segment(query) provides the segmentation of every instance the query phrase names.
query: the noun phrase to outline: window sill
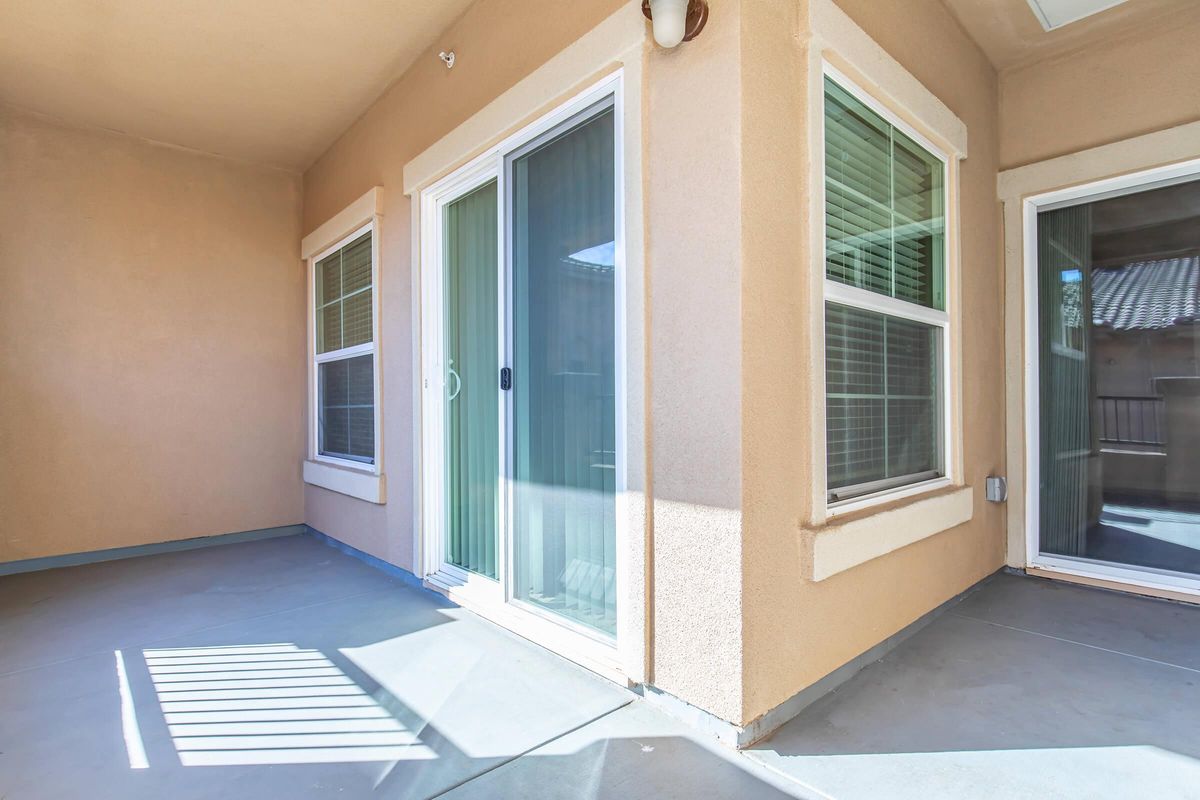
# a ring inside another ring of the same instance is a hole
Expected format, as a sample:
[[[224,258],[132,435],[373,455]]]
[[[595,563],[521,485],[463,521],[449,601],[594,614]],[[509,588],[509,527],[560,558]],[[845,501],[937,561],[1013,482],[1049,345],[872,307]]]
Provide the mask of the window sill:
[[[307,460],[303,464],[303,479],[305,483],[317,486],[373,503],[382,504],[386,503],[386,482],[383,475],[358,469],[344,468]]]
[[[894,505],[899,501],[917,496],[926,496],[953,486],[951,480],[946,477],[937,477],[931,479],[846,500],[831,504],[827,507],[827,519],[852,515],[865,510],[887,505]]]
[[[942,490],[896,501],[894,505],[865,509],[821,527],[804,529],[802,552],[805,576],[812,581],[820,581],[916,542],[970,521],[973,515],[973,488],[949,486]]]

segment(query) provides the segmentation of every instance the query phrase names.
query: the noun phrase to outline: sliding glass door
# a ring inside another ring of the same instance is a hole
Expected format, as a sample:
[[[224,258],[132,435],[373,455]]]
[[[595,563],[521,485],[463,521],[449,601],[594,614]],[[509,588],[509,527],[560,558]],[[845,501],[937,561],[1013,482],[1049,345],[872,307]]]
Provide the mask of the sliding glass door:
[[[1133,579],[1165,585],[1200,585],[1200,180],[1184,181],[1040,209],[1037,219],[1038,363],[1038,560],[1057,567],[1125,572]]]
[[[447,188],[424,203],[438,221],[434,246],[424,263],[437,265],[426,300],[438,310],[423,358],[434,379],[425,385],[427,408],[436,412],[437,423],[426,427],[426,501],[437,522],[429,527],[434,557],[425,574],[448,590],[471,593],[476,604],[521,609],[532,619],[549,618],[604,642],[615,636],[617,608],[616,509],[618,485],[617,402],[617,163],[615,114],[611,95],[497,153],[494,161],[460,177],[450,176]]]
[[[447,383],[445,441],[446,492],[445,562],[492,579],[498,578],[497,563],[500,499],[500,406],[496,380],[500,368],[498,306],[499,280],[497,230],[497,182],[493,180],[444,206],[443,235],[445,306],[445,343]]]
[[[607,105],[581,121],[572,121],[510,157],[513,367],[514,597],[608,634],[615,633],[615,424],[614,137],[613,110]]]

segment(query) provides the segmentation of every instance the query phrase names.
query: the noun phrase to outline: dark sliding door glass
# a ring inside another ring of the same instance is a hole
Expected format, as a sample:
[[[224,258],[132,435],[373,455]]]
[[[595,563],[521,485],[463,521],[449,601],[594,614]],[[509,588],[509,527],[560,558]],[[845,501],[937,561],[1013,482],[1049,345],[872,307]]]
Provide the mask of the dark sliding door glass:
[[[1200,180],[1042,212],[1038,216],[1040,549],[1043,554],[1120,565],[1145,570],[1200,575]]]

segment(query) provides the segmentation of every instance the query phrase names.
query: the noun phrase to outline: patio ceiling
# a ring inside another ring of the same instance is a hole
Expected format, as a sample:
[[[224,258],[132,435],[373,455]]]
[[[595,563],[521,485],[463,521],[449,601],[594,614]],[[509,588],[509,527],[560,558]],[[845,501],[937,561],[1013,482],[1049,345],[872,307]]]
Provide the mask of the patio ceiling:
[[[78,124],[291,169],[305,169],[466,9],[471,0],[343,0],[333,3],[280,0],[173,0],[169,4],[147,0],[41,0],[0,4],[0,101]]]
[[[944,0],[966,31],[979,45],[997,69],[1003,69],[1040,60],[1096,43],[1141,27],[1159,22],[1173,14],[1195,7],[1194,0],[1126,0],[1121,4],[1048,32],[1044,30],[1026,0]]]

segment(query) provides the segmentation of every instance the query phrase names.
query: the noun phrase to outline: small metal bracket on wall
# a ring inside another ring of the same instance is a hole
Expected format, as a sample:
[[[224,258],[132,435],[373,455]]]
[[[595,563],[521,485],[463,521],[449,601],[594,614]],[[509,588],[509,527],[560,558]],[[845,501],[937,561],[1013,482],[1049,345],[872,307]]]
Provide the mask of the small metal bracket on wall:
[[[455,52],[451,50],[452,51],[441,51],[438,55],[439,59],[443,61],[448,69],[450,69],[454,67],[456,57]]]
[[[988,476],[985,481],[986,493],[986,500],[998,503],[1006,501],[1008,491],[1006,478],[1001,476]]]

